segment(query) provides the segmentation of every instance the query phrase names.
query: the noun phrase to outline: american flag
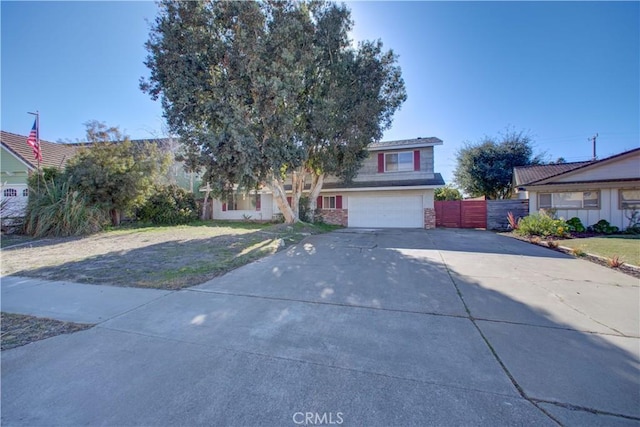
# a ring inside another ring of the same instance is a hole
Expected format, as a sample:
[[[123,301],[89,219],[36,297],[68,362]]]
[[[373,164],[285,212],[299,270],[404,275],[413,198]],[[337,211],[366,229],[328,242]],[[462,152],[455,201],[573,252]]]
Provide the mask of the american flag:
[[[31,146],[33,150],[34,159],[41,163],[42,159],[42,155],[38,135],[37,118],[34,122],[32,129],[27,139],[27,144]]]

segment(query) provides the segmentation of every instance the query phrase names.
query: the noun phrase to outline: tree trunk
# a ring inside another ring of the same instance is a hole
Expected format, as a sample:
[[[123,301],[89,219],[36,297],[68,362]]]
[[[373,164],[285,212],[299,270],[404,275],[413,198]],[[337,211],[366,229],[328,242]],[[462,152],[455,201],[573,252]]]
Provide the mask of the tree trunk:
[[[269,186],[272,192],[275,201],[279,209],[284,215],[285,223],[292,224],[299,221],[299,220],[292,209],[287,202],[286,195],[283,184],[280,180],[275,177],[271,179]]]
[[[205,194],[202,210],[201,220],[206,220],[207,218],[207,205],[209,193],[209,191],[206,191]]]
[[[120,211],[116,209],[112,209],[111,211],[110,209],[110,214],[112,226],[119,226],[121,221],[121,213]]]
[[[312,173],[312,181],[310,189],[309,196],[310,209],[312,214],[312,217],[315,221],[315,213],[317,209],[317,199],[320,194],[323,185],[325,174],[320,174]]]
[[[299,220],[300,205],[299,203],[304,187],[305,177],[306,175],[304,167],[300,167],[300,168],[292,173],[292,185],[291,208],[296,219]]]

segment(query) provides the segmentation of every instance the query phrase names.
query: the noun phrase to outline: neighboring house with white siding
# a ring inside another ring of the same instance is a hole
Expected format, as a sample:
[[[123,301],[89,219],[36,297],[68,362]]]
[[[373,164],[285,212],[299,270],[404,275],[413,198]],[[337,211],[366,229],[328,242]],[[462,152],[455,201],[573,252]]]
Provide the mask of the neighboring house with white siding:
[[[0,181],[1,186],[0,195],[7,205],[3,209],[3,217],[19,217],[24,215],[28,197],[28,191],[27,178],[38,168],[31,148],[27,143],[27,136],[0,131],[1,152]],[[54,167],[62,170],[66,164],[77,152],[81,147],[90,147],[91,143],[55,143],[44,140],[40,140],[42,155],[41,167]],[[201,178],[197,173],[184,171],[183,163],[174,160],[169,168],[166,178],[169,183],[174,183],[185,189],[197,193]],[[151,139],[131,140],[133,144],[151,143],[156,145],[163,151],[171,153],[173,158],[179,144],[177,140],[169,138],[155,138]]]
[[[443,144],[441,140],[434,137],[405,140],[373,143],[368,147],[369,153],[357,175],[351,183],[345,184],[334,177],[327,177],[317,201],[321,214],[326,222],[352,227],[399,228],[435,228],[434,190],[445,185],[441,175],[434,172],[434,147]],[[239,219],[248,218],[260,220],[270,220],[280,212],[270,191],[264,190],[247,194],[235,194],[229,201],[213,200],[213,219]],[[291,185],[284,187],[291,195]]]
[[[533,213],[543,209],[554,209],[558,217],[569,219],[577,216],[585,226],[592,225],[603,219],[623,230],[630,225],[630,216],[634,210],[640,210],[640,147],[604,159],[586,162],[546,165],[525,166],[514,168],[514,186],[517,190],[517,198],[529,198],[529,212]]]
[[[2,213],[4,217],[19,217],[24,215],[28,197],[28,190],[27,179],[37,168],[37,164],[34,158],[32,147],[27,144],[27,136],[0,131],[1,156],[0,161],[0,196],[7,204]],[[41,167],[51,167],[62,168],[70,158],[74,156],[79,146],[68,144],[54,143],[40,139],[42,158]]]

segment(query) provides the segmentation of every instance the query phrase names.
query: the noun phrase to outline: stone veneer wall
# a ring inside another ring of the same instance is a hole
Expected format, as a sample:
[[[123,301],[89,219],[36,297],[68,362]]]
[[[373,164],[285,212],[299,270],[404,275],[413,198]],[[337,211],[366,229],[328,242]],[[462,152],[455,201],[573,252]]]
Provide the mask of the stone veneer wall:
[[[425,208],[424,211],[424,228],[427,229],[432,229],[436,227],[436,214],[435,209],[429,208]]]
[[[348,224],[348,209],[333,209],[335,210],[321,209],[321,215],[325,223],[339,225],[346,227]]]

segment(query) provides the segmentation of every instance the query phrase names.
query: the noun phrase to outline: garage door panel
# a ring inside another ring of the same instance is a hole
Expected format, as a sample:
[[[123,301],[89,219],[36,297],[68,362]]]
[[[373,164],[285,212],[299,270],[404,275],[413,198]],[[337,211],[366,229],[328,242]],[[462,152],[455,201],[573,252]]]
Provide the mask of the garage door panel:
[[[348,221],[350,227],[400,228],[423,228],[423,217],[422,196],[418,195],[412,196],[351,196],[349,199],[349,210]]]

